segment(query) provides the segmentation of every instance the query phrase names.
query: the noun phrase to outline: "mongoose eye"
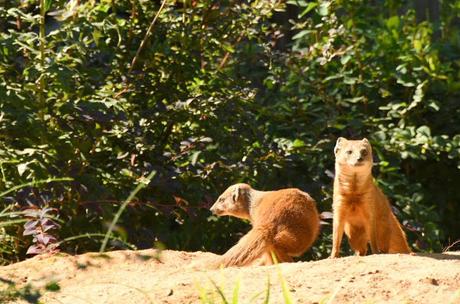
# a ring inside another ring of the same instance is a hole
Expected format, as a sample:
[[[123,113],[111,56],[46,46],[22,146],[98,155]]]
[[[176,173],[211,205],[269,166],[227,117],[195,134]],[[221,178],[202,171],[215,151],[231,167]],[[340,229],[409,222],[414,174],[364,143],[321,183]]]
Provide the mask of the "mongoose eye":
[[[233,194],[232,197],[232,199],[235,203],[236,199],[236,194]]]
[[[349,155],[353,154],[352,153],[352,150],[348,150],[345,152]]]
[[[368,151],[364,149],[362,150],[361,151],[361,155],[363,156],[367,156],[368,152]]]

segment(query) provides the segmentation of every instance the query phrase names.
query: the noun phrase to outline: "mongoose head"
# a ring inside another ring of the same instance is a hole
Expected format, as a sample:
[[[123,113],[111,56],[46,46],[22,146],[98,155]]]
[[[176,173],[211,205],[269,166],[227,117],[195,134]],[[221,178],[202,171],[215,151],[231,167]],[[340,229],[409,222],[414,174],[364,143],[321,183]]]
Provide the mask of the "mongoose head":
[[[345,138],[341,137],[337,140],[334,150],[336,160],[336,164],[341,168],[348,170],[359,171],[363,170],[365,171],[371,169],[373,164],[372,152],[372,148],[368,140],[365,138],[361,140],[349,140]]]
[[[249,185],[240,183],[241,184],[235,184],[229,187],[221,194],[217,200],[210,209],[212,213],[218,216],[222,216],[227,215],[245,219],[250,219],[249,210],[250,193],[252,189]]]

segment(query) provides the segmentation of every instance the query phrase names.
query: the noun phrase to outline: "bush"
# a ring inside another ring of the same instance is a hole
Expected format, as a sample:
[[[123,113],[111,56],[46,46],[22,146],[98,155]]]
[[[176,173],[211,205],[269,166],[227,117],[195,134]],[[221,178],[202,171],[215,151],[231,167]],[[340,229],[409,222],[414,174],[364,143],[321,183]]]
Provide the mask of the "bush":
[[[141,191],[123,215],[116,230],[120,240],[110,243],[113,249],[127,242],[146,249],[158,241],[171,249],[225,251],[248,229],[248,225],[232,218],[217,219],[206,210],[222,190],[232,183],[245,181],[262,190],[294,186],[310,192],[317,200],[320,210],[330,210],[333,167],[333,146],[338,136],[359,137],[366,136],[372,141],[377,159],[375,177],[392,200],[397,215],[408,229],[410,243],[418,250],[438,250],[460,231],[455,216],[459,209],[458,198],[460,135],[456,120],[460,111],[456,102],[460,83],[458,74],[459,34],[455,27],[459,13],[459,4],[443,3],[440,23],[418,22],[413,10],[401,7],[391,1],[371,4],[363,1],[289,1],[286,7],[282,1],[235,2],[231,1],[177,1],[164,4],[148,1],[12,1],[1,9],[0,60],[0,135],[1,191],[26,183],[56,177],[70,177],[72,181],[28,186],[3,198],[0,204],[7,213],[33,208],[55,208],[61,225],[55,236],[60,240],[87,233],[98,235],[105,230],[122,201],[142,178],[156,170],[156,175],[147,188]],[[22,236],[23,222],[10,222],[0,229],[3,262],[23,259],[32,237]],[[76,238],[60,244],[62,249],[71,253],[98,249],[100,238]],[[328,225],[308,258],[325,257],[331,248]]]

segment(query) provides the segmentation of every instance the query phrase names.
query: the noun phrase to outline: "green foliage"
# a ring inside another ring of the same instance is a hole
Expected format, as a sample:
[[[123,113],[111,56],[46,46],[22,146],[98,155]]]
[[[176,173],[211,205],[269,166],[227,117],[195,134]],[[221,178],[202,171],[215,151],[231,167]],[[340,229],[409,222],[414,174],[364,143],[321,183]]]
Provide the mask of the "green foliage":
[[[48,282],[45,287],[46,290],[55,292],[60,290],[60,285],[55,281],[50,281],[52,282]]]
[[[140,190],[150,183],[156,172],[152,171],[145,179],[140,182],[136,188],[132,191],[128,197],[123,203],[115,215],[107,231],[103,241],[99,252],[102,253],[104,252],[107,245],[109,239],[119,219],[126,207],[132,200]]]
[[[20,288],[13,283],[7,280],[2,279],[1,284],[0,295],[0,301],[3,303],[12,303],[16,300],[23,300],[28,303],[40,303],[39,301],[42,295],[40,290],[35,288],[28,284]]]
[[[452,200],[451,208],[457,209],[459,193],[454,189],[459,177],[458,139],[459,129],[454,122],[460,111],[455,101],[459,94],[451,85],[459,82],[458,62],[452,60],[460,46],[448,37],[434,38],[435,25],[426,22],[416,23],[414,11],[409,10],[403,15],[392,15],[380,4],[371,6],[362,1],[342,2],[320,1],[314,11],[299,19],[294,25],[297,32],[293,38],[293,51],[283,58],[281,67],[270,71],[271,75],[265,80],[268,91],[266,98],[268,108],[266,121],[270,122],[277,117],[278,125],[266,124],[272,134],[279,137],[290,137],[290,143],[301,140],[305,143],[301,157],[304,164],[316,163],[305,170],[325,185],[326,199],[330,198],[331,188],[325,179],[324,170],[332,168],[330,151],[337,136],[360,137],[369,137],[373,144],[377,162],[377,180],[397,208],[396,214],[410,230],[410,238],[417,249],[439,250],[442,236],[438,226],[442,217],[443,227],[451,236],[457,226],[451,212],[446,212],[444,205]],[[311,4],[299,3],[301,7],[311,8]],[[319,150],[319,159],[315,159],[315,150]],[[454,24],[444,24],[446,30]]]
[[[199,284],[196,285],[200,298],[200,302],[204,304],[223,303],[230,303],[230,302],[226,297],[224,293],[223,287],[219,286],[214,280],[210,279],[210,283],[213,285],[211,289],[203,287]],[[248,303],[254,303],[256,299],[260,298],[261,295],[265,295],[264,296],[263,304],[268,304],[270,297],[270,290],[271,286],[270,283],[270,279],[268,276],[267,281],[267,285],[264,290],[254,295],[249,299]],[[240,279],[238,279],[235,284],[233,289],[233,293],[231,302],[233,304],[237,304],[241,302],[239,299],[240,283]],[[292,303],[290,302],[285,302],[286,303]]]
[[[152,172],[157,172],[147,187],[130,202],[114,228],[117,237],[111,237],[108,246],[125,248],[127,242],[144,249],[159,241],[171,249],[226,251],[248,228],[246,224],[232,218],[217,219],[206,210],[222,190],[232,183],[244,181],[261,190],[293,186],[308,191],[317,199],[320,210],[330,210],[332,189],[333,147],[337,136],[368,137],[372,142],[376,156],[376,179],[393,203],[397,215],[407,228],[411,245],[418,250],[440,250],[441,244],[459,238],[460,227],[456,216],[459,210],[460,127],[457,122],[460,112],[458,104],[460,33],[457,26],[460,13],[458,1],[442,2],[439,22],[418,21],[414,11],[396,1],[381,1],[371,4],[365,1],[254,1],[167,1],[161,12],[159,1],[116,1],[10,1],[0,9],[0,192],[48,178],[71,177],[73,181],[29,185],[2,197],[0,210],[19,211],[30,205],[56,208],[62,222],[59,237],[62,251],[79,252],[99,249],[100,238],[73,237],[99,235],[106,230],[125,197]],[[21,235],[23,221],[0,227],[1,258],[12,261],[24,258],[31,239]],[[330,249],[330,227],[325,225],[321,237],[307,257],[316,259],[327,256]],[[15,215],[6,220],[22,220],[21,216]],[[158,14],[149,36],[146,32]]]
[[[221,303],[227,304],[230,303],[226,296],[224,292],[224,288],[221,286],[219,286],[214,280],[210,279],[209,280],[212,285],[211,289],[203,287],[199,284],[196,284],[200,298],[200,302],[204,304]],[[275,255],[272,252],[272,257],[276,265],[276,269],[281,287],[282,297],[285,304],[296,303],[292,296],[291,292],[278,264],[278,262]],[[264,290],[254,295],[249,299],[248,303],[252,303],[263,295],[264,296],[263,303],[266,304],[270,303],[270,291],[271,287],[270,282],[270,275],[267,278],[267,284]],[[231,303],[235,304],[239,304],[240,279],[238,279],[235,284],[233,290],[233,294],[232,298]]]

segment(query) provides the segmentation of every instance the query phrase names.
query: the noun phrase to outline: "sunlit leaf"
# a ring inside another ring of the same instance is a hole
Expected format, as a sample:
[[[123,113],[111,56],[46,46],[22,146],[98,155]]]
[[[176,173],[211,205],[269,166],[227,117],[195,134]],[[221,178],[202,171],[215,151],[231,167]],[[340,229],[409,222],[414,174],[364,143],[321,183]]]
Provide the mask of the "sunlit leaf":
[[[52,0],[44,0],[44,11],[47,12],[50,10],[52,4]]]

